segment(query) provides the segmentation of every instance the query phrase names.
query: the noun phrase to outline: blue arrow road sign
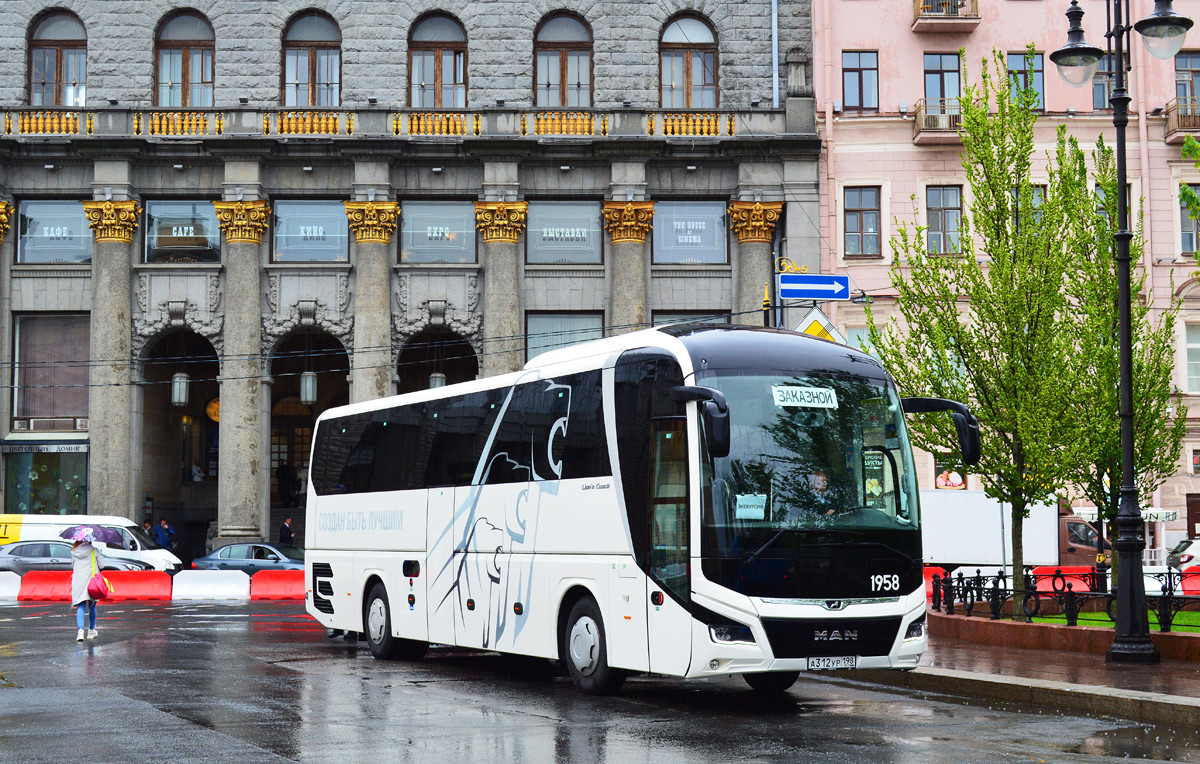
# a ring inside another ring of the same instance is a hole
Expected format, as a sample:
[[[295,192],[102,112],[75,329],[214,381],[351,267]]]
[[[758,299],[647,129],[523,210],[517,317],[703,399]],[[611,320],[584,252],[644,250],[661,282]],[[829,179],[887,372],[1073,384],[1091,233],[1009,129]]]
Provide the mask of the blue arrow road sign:
[[[778,274],[778,294],[780,299],[847,300],[851,298],[848,276],[831,274]]]

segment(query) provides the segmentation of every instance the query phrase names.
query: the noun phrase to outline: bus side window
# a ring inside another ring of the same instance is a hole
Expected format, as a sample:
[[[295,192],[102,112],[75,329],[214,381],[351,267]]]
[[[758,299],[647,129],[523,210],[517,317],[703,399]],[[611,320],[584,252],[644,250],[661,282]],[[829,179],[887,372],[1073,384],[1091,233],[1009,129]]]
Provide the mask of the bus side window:
[[[653,508],[651,534],[651,575],[682,600],[687,602],[690,591],[687,569],[688,559],[688,497],[687,472],[686,419],[657,420],[653,424],[653,445],[651,473],[651,503]]]

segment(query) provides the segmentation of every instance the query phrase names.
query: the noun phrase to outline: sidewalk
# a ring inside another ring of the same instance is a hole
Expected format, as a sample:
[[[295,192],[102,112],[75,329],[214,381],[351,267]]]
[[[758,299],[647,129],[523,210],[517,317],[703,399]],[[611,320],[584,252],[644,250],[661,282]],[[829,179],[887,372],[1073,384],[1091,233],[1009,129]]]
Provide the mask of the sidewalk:
[[[837,672],[841,679],[857,679],[916,690],[1035,705],[1147,723],[1200,727],[1200,661],[1165,661],[1149,666],[1106,663],[1103,656],[1059,651],[1022,649],[964,642],[933,636],[918,669],[908,672],[882,671]]]

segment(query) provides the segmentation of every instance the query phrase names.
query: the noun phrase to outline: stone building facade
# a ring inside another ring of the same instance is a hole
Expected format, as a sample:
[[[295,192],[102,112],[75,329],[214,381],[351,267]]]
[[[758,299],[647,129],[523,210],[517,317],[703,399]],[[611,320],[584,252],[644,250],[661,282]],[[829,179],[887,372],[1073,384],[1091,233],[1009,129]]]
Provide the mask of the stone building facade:
[[[512,370],[543,348],[687,316],[732,314],[733,320],[756,324],[776,251],[819,268],[818,142],[810,82],[811,23],[808,3],[752,1],[393,2],[389,0],[200,0],[186,7],[157,0],[10,0],[1,9],[0,79],[0,359],[11,394],[0,397],[3,508],[11,513],[81,511],[177,521],[197,530],[214,520],[223,539],[272,535],[271,506],[289,506],[316,415],[329,406]]]

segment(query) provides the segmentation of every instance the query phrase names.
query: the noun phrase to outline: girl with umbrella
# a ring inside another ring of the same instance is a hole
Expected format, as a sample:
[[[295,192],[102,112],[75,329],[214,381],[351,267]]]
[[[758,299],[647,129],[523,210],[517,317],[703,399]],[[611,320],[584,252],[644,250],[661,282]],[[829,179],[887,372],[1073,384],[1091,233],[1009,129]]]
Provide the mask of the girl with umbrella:
[[[97,637],[96,624],[96,601],[88,594],[88,583],[98,570],[94,544],[114,536],[119,543],[120,539],[119,534],[102,526],[84,525],[67,529],[60,535],[74,542],[72,549],[72,605],[77,608],[76,617],[78,631],[76,641],[93,640]],[[87,619],[87,628],[85,631],[85,615]]]

